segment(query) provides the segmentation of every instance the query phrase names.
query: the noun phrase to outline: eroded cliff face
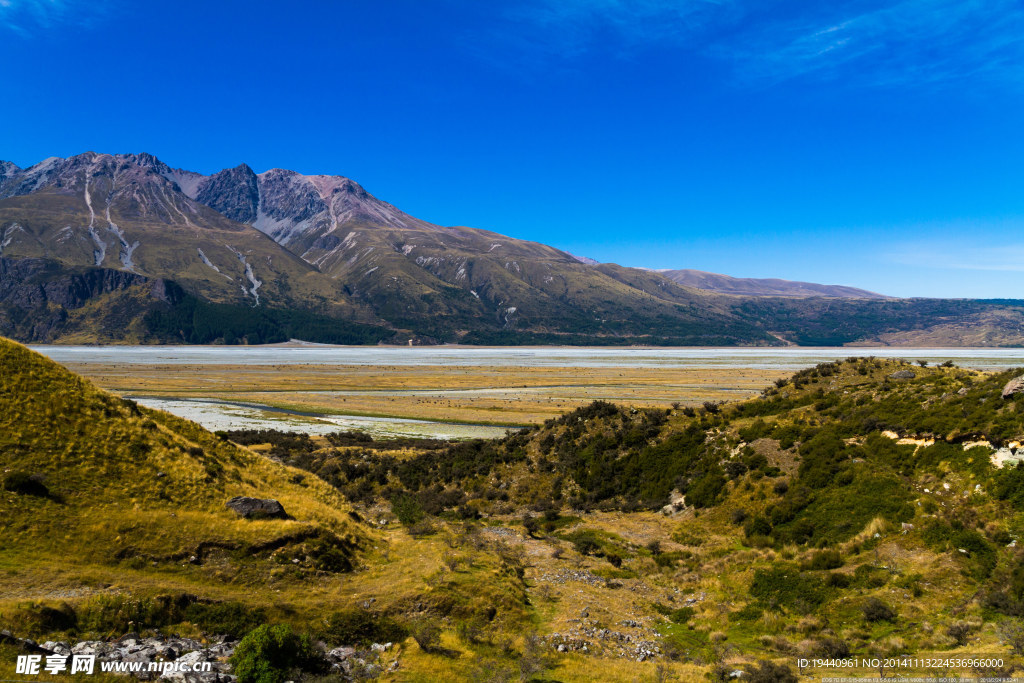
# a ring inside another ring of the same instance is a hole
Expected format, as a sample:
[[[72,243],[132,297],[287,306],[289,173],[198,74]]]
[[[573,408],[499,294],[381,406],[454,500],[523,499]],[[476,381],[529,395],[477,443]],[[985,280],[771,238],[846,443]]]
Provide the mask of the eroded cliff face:
[[[0,334],[17,337],[30,342],[52,342],[76,331],[100,339],[116,339],[117,335],[101,329],[118,318],[122,321],[121,333],[139,322],[139,318],[155,306],[170,307],[181,301],[183,293],[179,286],[162,278],[153,279],[121,270],[94,268],[74,269],[45,259],[0,257]],[[91,308],[103,309],[90,313]]]

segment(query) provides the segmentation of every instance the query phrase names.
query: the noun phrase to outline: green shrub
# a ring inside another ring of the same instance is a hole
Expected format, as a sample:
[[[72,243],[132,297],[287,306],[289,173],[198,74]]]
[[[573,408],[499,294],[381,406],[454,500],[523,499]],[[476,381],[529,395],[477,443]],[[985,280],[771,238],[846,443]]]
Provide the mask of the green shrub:
[[[779,441],[780,448],[787,450],[793,447],[797,440],[801,439],[801,428],[797,425],[790,424],[785,426],[776,426],[771,435]]]
[[[254,608],[239,602],[207,603],[197,602],[187,606],[184,612],[184,620],[190,622],[206,633],[232,636],[238,638],[259,626],[266,621],[265,611],[261,608]]]
[[[653,557],[653,558],[657,566],[663,568],[672,568],[676,566],[676,563],[679,558],[679,553],[661,553]]]
[[[594,535],[584,532],[580,532],[573,535],[571,540],[576,551],[584,555],[598,554],[601,549],[601,545]]]
[[[751,442],[761,438],[767,437],[772,432],[772,427],[759,418],[749,426],[738,430],[738,434],[741,440],[747,442]]]
[[[686,624],[695,615],[695,610],[691,607],[683,607],[678,609],[673,610],[667,615],[672,622],[678,624]]]
[[[829,659],[844,659],[850,656],[850,648],[848,643],[842,639],[834,638],[824,638],[817,643],[817,652],[821,657]]]
[[[911,573],[903,576],[894,582],[896,586],[910,590],[914,597],[921,597],[924,591],[921,583],[923,579],[923,575],[919,573]]]
[[[120,635],[131,630],[139,631],[146,628],[158,628],[186,620],[186,609],[196,601],[195,595],[183,594],[162,595],[151,598],[138,598],[125,594],[99,595],[91,599],[78,609],[78,624],[81,631]]]
[[[743,679],[751,683],[797,683],[798,679],[790,667],[784,664],[777,664],[767,660],[760,661],[755,665],[746,667],[747,676]]]
[[[352,570],[353,566],[349,553],[349,549],[343,540],[331,534],[325,534],[311,543],[307,554],[311,559],[315,568],[322,571],[333,573],[347,572]]]
[[[736,621],[755,621],[761,618],[764,613],[764,607],[756,601],[748,604],[738,611],[730,613],[729,618]]]
[[[411,526],[423,520],[425,513],[422,507],[415,498],[407,494],[401,494],[392,499],[391,504],[392,511],[403,525],[407,526]]]
[[[820,581],[815,577],[802,574],[797,567],[790,565],[784,565],[766,569],[756,569],[749,593],[765,606],[770,608],[785,607],[802,612],[822,604],[827,599],[827,595]]]
[[[307,636],[295,634],[287,624],[271,625],[265,624],[252,631],[242,639],[230,659],[235,674],[239,683],[283,683],[294,676],[295,671],[319,672],[324,670],[324,660],[314,647]]]
[[[972,567],[968,572],[976,578],[983,579],[988,577],[996,566],[997,558],[996,551],[990,542],[978,531],[964,529],[954,533],[950,541],[957,551],[966,550]]]
[[[440,628],[434,622],[424,621],[415,626],[412,633],[413,637],[417,644],[424,652],[430,653],[440,650],[441,636]]]
[[[38,604],[21,605],[13,614],[6,615],[7,628],[22,630],[31,636],[43,636],[57,632],[74,630],[78,623],[78,616],[71,606],[63,602],[56,605]]]
[[[409,635],[409,630],[393,619],[385,615],[373,614],[363,609],[349,609],[332,613],[327,619],[321,636],[330,645],[349,645],[367,647],[374,643],[401,642]]]
[[[888,573],[884,569],[867,564],[862,564],[857,566],[854,572],[854,580],[860,587],[871,588],[877,588],[886,584],[889,577]]]
[[[721,472],[716,469],[701,477],[686,489],[686,502],[697,508],[710,507],[716,503],[727,481]]]
[[[866,600],[862,606],[863,615],[866,621],[871,622],[885,621],[892,622],[896,620],[896,613],[891,607],[881,600],[875,597],[871,597]]]
[[[806,570],[829,570],[838,568],[843,566],[844,562],[841,553],[835,550],[825,550],[814,553],[812,556],[801,563],[801,569]]]
[[[851,583],[851,580],[849,576],[845,574],[837,572],[833,572],[828,575],[825,582],[827,586],[831,587],[840,588],[840,589],[849,587]]]
[[[767,536],[771,534],[772,530],[772,526],[768,519],[761,515],[757,515],[748,519],[744,525],[744,532],[747,537],[760,536]]]

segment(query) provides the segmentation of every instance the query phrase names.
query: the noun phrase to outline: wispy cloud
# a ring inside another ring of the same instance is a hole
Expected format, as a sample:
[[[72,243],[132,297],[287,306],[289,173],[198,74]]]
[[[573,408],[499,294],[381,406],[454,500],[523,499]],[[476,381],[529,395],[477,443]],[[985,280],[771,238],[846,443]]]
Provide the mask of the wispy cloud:
[[[892,86],[946,82],[982,76],[1003,80],[1018,79],[1024,64],[1024,5],[1014,0],[906,0],[844,13],[820,11],[814,16],[784,18],[745,30],[738,45],[728,46],[729,56],[745,79],[785,80],[798,77],[845,81],[859,84]],[[717,46],[717,54],[723,57],[722,46]]]
[[[631,51],[653,46],[670,46],[700,53],[727,64],[741,81],[776,82],[800,77],[872,85],[895,85],[945,82],[982,76],[1006,82],[1024,74],[1024,5],[1017,0],[858,0],[842,3],[804,3],[769,0],[533,0],[507,11],[496,27],[502,38],[522,54],[530,53],[537,61],[564,63],[596,51]]]
[[[998,272],[1024,272],[1024,244],[1012,244],[996,247],[979,247],[963,245],[948,245],[941,248],[919,244],[905,246],[896,251],[891,251],[883,255],[884,260],[890,263],[913,267],[958,270]]]
[[[109,12],[111,3],[77,0],[0,0],[0,29],[5,29],[24,38],[31,38],[45,33],[59,26],[69,24],[86,25]]]
[[[691,36],[699,35],[709,22],[719,20],[732,0],[524,0],[495,11],[497,15],[486,35],[474,35],[469,42],[481,55],[504,67],[550,70],[574,68],[576,60],[598,51],[609,52],[620,57],[628,57],[637,51],[656,46],[684,44]]]

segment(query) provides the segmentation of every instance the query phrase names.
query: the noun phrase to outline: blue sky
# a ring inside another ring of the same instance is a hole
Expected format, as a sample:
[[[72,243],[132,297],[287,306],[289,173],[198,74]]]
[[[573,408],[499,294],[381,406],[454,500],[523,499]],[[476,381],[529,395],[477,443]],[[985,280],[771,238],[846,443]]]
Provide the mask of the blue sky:
[[[275,167],[351,176],[376,195],[425,220],[485,228],[625,265],[708,270],[746,277],[777,277],[853,285],[902,296],[1024,297],[1024,6],[1015,1],[936,0],[809,2],[762,0],[383,0],[312,2],[0,0],[0,156],[25,167],[47,156],[93,151],[150,151],[172,165],[210,173],[245,161],[258,171]]]

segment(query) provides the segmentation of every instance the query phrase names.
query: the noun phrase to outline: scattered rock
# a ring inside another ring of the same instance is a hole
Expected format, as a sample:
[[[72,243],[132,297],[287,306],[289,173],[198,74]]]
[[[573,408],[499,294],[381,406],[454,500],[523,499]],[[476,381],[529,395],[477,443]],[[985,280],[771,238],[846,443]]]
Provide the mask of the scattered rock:
[[[250,519],[270,518],[285,519],[289,518],[280,502],[273,499],[261,499],[241,496],[237,496],[227,501],[226,506],[245,518]]]
[[[603,579],[586,570],[572,570],[562,569],[550,574],[544,574],[537,577],[537,582],[546,582],[556,584],[563,584],[569,581],[575,581],[595,585],[605,586],[606,581]]]
[[[899,370],[889,375],[889,378],[896,379],[912,379],[916,377],[916,373],[910,370]]]

